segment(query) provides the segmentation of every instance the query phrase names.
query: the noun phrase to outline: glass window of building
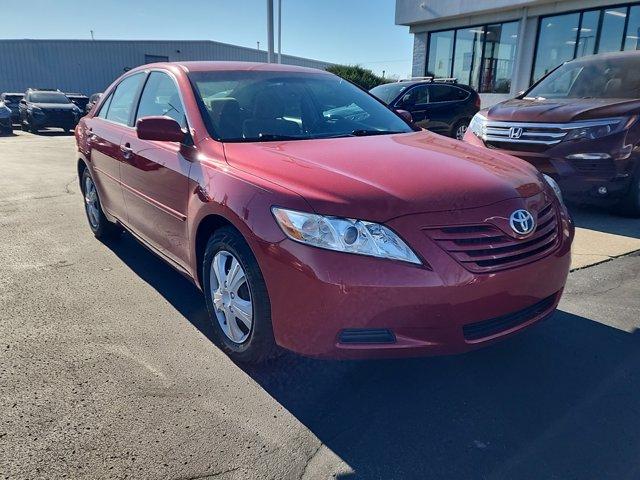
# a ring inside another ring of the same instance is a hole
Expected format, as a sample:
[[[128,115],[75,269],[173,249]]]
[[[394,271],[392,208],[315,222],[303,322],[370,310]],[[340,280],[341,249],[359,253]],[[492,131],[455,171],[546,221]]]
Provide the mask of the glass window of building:
[[[578,36],[578,43],[576,51],[576,57],[580,57],[594,54],[596,45],[598,26],[601,13],[599,9],[594,11],[583,12],[582,21],[580,28],[580,32]]]
[[[627,8],[604,9],[603,18],[598,49],[598,53],[602,53],[620,51],[622,44],[622,38],[627,15]]]
[[[535,62],[533,74],[533,82],[537,81],[549,72],[565,61],[573,59],[576,45],[577,33],[579,26],[580,13],[577,13],[542,18],[541,21]]]
[[[624,46],[624,50],[640,50],[640,6],[631,7],[629,17]]]
[[[456,39],[454,57],[453,72],[452,76],[462,83],[467,84],[476,89],[479,89],[479,74],[481,65],[485,27],[474,27],[476,28],[461,29],[456,31]]]
[[[509,93],[511,89],[511,83],[516,55],[516,51],[518,39],[518,22],[511,22],[511,23],[488,25],[486,28],[486,33],[484,53],[484,58],[482,64],[481,84],[480,93]]]
[[[427,75],[443,78],[450,77],[452,65],[453,57],[454,31],[450,31],[438,32],[430,34],[429,51]]]

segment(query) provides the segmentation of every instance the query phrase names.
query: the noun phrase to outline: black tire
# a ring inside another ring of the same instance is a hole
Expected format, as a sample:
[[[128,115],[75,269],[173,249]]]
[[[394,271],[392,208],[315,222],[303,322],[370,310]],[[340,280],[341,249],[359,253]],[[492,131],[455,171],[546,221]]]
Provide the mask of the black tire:
[[[27,124],[27,128],[30,133],[34,134],[38,134],[39,130],[35,127],[32,121],[28,121]]]
[[[27,120],[21,120],[20,123],[21,130],[26,132],[29,131],[29,127],[26,121]]]
[[[623,199],[619,204],[617,210],[624,215],[634,217],[640,217],[640,161],[638,161],[635,170],[635,172],[627,193]]]
[[[95,237],[101,240],[107,240],[119,237],[122,232],[122,228],[118,225],[111,222],[107,219],[102,209],[98,194],[96,189],[97,215],[97,221],[93,222],[90,216],[88,205],[85,197],[86,193],[85,191],[86,187],[87,177],[93,184],[93,180],[87,167],[83,171],[80,184],[83,197],[83,201],[85,208],[85,212],[90,227]]]
[[[209,318],[213,328],[215,342],[232,360],[242,363],[261,363],[278,355],[280,351],[275,342],[271,319],[271,307],[266,285],[258,264],[250,248],[240,233],[232,227],[222,227],[214,232],[207,243],[202,264],[202,273],[203,287]],[[241,343],[233,342],[224,332],[218,320],[215,307],[213,301],[210,274],[214,257],[219,251],[225,251],[232,254],[238,261],[244,270],[251,299],[253,314],[252,325],[247,338]]]
[[[454,125],[451,131],[451,137],[455,139],[462,140],[462,138],[458,138],[458,130],[464,127],[465,131],[471,121],[468,119],[463,119],[458,121],[454,124]]]

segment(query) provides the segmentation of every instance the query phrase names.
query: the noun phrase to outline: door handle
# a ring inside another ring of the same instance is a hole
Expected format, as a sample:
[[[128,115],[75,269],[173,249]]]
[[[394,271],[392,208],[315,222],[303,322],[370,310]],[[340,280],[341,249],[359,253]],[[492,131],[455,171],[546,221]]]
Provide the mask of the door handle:
[[[120,149],[124,158],[124,159],[129,160],[133,154],[133,151],[129,143],[127,143],[123,145],[120,145]]]

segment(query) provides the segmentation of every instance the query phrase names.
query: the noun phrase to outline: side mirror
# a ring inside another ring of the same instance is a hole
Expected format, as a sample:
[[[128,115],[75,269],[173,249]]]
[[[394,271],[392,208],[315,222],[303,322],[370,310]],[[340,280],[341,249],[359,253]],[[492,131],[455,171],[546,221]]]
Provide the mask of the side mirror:
[[[25,105],[27,104],[25,103],[27,103],[25,99],[21,99],[20,102],[20,104]]]
[[[399,115],[408,123],[413,126],[413,118],[410,112],[405,110],[399,109],[397,109],[396,112]]]
[[[185,133],[177,122],[172,118],[164,116],[151,116],[140,118],[136,123],[136,130],[138,138],[142,140],[177,142],[182,142],[185,137]]]

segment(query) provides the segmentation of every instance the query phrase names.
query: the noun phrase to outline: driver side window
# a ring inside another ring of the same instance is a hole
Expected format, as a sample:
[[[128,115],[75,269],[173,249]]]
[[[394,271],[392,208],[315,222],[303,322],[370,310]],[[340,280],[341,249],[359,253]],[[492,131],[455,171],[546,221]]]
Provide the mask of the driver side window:
[[[186,117],[177,86],[171,77],[164,73],[156,71],[152,71],[149,76],[144,88],[140,101],[136,117],[136,121],[141,118],[151,116],[166,116],[172,118],[178,122],[183,129],[187,127]]]

